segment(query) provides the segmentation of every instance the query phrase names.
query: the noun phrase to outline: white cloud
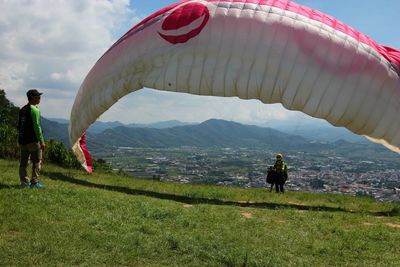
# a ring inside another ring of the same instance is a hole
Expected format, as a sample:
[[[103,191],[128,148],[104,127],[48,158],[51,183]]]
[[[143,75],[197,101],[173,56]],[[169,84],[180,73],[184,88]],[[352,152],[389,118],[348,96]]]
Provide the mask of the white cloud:
[[[62,75],[61,73],[51,73],[51,79],[55,80],[56,81],[61,79]]]
[[[59,0],[32,0],[28,1],[18,0],[9,1],[5,0],[0,0],[0,42],[2,46],[0,53],[0,88],[5,89],[8,97],[17,105],[23,105],[26,101],[25,92],[32,87],[38,88],[46,93],[41,105],[44,114],[58,114],[63,117],[68,117],[73,100],[78,88],[84,77],[95,62],[117,38],[113,34],[125,26],[124,22],[132,20],[133,14],[129,7],[129,0],[78,0],[65,1]]]
[[[173,120],[177,119],[188,122],[200,122],[212,118],[216,118],[229,120],[246,123],[257,123],[280,119],[281,120],[286,120],[305,119],[307,116],[299,112],[288,111],[279,104],[270,105],[266,105],[257,100],[243,100],[235,97],[231,98],[192,95],[188,94],[160,91],[148,89],[142,89],[124,97],[99,118],[104,121],[109,121],[118,120],[125,123],[135,122],[139,123],[154,122],[166,120]]]
[[[45,117],[58,117],[69,118],[69,113],[76,93],[83,79],[95,62],[118,37],[139,21],[138,17],[134,16],[134,11],[129,8],[129,0],[73,0],[69,1],[59,0],[15,0],[11,1],[0,0],[0,42],[2,46],[0,53],[0,88],[5,89],[8,97],[17,105],[22,106],[26,101],[25,93],[30,88],[37,88],[45,94],[40,105]],[[264,121],[271,117],[284,119],[294,115],[286,112],[278,105],[264,105],[257,101],[246,101],[235,98],[218,98],[161,92],[153,90],[142,90],[124,98],[102,116],[101,120],[120,120],[127,123],[134,122],[151,122],[165,120],[178,119],[184,121],[202,121],[212,118],[218,118],[245,122]]]
[[[8,97],[16,104],[20,106],[26,102],[25,92],[34,86],[45,93],[41,105],[44,116],[68,118],[77,91],[83,79],[95,62],[112,44],[120,36],[140,20],[130,5],[128,0],[0,0],[0,88],[5,89]],[[235,98],[227,98],[205,97],[148,90],[141,90],[122,99],[100,118],[104,120],[119,120],[127,123],[134,122],[150,122],[175,119],[197,122],[212,118],[218,118],[246,122],[264,122],[272,119],[287,120],[299,118],[303,120],[306,116],[298,112],[288,112],[280,105],[265,105],[255,100],[242,100]],[[153,3],[136,4],[138,6],[153,6],[157,4]],[[143,13],[139,17],[146,17]]]

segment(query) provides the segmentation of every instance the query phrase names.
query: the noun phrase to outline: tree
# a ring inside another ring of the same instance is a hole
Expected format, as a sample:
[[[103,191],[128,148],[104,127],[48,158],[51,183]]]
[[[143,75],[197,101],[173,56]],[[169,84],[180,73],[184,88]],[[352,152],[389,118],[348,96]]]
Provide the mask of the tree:
[[[6,94],[4,90],[0,88],[0,125],[11,125],[15,127],[16,129],[18,122],[18,116],[19,108],[15,106],[6,98]]]
[[[18,133],[17,129],[19,108],[15,106],[6,98],[6,94],[4,90],[0,88],[0,157],[5,158],[17,158],[19,151],[17,142],[18,138]]]
[[[18,158],[19,152],[17,141],[18,139],[18,133],[16,128],[9,125],[5,125],[1,124],[0,127],[0,158]]]

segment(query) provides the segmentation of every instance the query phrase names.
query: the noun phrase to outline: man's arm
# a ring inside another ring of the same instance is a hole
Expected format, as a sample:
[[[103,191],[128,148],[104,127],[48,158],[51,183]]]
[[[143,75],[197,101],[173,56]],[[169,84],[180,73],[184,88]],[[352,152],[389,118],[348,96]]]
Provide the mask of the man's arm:
[[[41,145],[44,145],[45,143],[41,127],[40,122],[40,110],[35,106],[31,105],[31,113],[33,122],[33,126],[35,134]]]

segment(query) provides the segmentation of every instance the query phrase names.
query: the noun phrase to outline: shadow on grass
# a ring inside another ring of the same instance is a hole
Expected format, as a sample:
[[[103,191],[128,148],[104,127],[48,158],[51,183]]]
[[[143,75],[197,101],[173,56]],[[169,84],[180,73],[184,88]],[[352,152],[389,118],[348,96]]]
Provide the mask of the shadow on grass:
[[[20,187],[20,185],[9,185],[1,183],[0,184],[0,190],[5,189],[19,189]]]
[[[260,203],[245,202],[229,201],[217,199],[185,196],[144,190],[127,188],[127,187],[108,185],[98,184],[68,176],[58,172],[44,172],[43,174],[53,180],[57,180],[71,183],[87,187],[111,191],[133,195],[141,195],[166,200],[170,200],[187,204],[204,204],[221,205],[245,207],[268,209],[294,209],[306,211],[315,211],[338,212],[356,213],[356,212],[347,210],[342,208],[338,208],[322,206],[311,206],[295,204],[268,203],[264,202]],[[370,215],[377,216],[395,216],[399,215],[397,210],[393,208],[393,211],[383,212],[371,212]]]

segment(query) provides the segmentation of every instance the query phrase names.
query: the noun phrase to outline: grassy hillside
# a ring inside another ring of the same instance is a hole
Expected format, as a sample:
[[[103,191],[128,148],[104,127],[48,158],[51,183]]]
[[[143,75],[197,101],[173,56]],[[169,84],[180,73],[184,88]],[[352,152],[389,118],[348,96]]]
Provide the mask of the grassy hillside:
[[[372,199],[328,194],[294,193],[280,195],[261,189],[248,189],[156,182],[103,173],[88,175],[80,171],[70,170],[44,164],[42,181],[47,185],[44,189],[18,189],[17,162],[0,160],[0,266],[64,265],[143,266],[344,266],[400,266],[400,204],[375,203]]]

